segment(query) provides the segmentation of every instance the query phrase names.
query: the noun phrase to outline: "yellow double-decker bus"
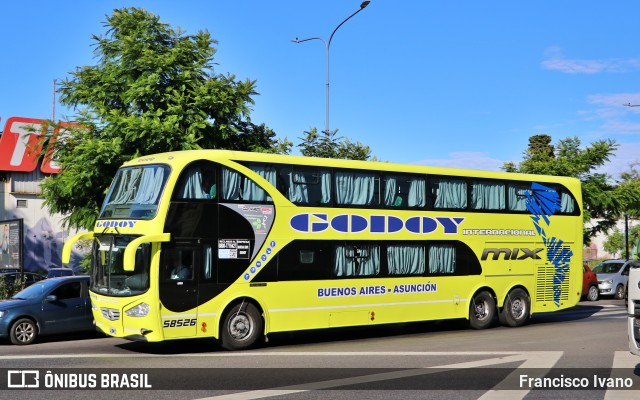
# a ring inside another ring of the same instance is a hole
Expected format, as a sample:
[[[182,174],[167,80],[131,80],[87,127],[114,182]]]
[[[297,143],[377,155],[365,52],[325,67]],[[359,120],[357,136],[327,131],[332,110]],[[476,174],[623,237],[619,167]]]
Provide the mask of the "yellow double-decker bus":
[[[573,306],[580,300],[582,277],[582,241],[581,188],[578,180],[570,178],[407,165],[214,150],[198,150],[150,155],[127,162],[120,168],[106,196],[93,232],[79,235],[66,242],[62,257],[67,261],[74,242],[80,239],[93,239],[91,294],[96,327],[111,336],[154,342],[173,339],[208,337],[219,339],[225,349],[243,349],[274,332],[461,318],[466,318],[474,329],[487,328],[497,321],[509,327],[525,324],[532,313],[555,311]]]

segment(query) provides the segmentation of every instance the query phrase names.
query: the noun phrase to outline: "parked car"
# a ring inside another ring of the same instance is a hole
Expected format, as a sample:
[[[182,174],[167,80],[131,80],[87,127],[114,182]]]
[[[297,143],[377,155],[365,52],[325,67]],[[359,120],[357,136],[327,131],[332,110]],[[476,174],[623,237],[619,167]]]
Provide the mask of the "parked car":
[[[47,279],[37,282],[18,293],[10,299],[0,301],[0,338],[9,338],[12,343],[18,345],[27,345],[33,343],[39,335],[58,334],[94,330],[93,319],[90,300],[88,294],[89,276],[73,276]]]
[[[600,295],[613,296],[617,299],[623,299],[624,297],[628,280],[629,268],[634,261],[630,260],[606,260],[596,265],[593,269],[593,271],[597,276]]]
[[[0,275],[0,279],[7,285],[13,285],[14,283],[21,275],[24,280],[25,287],[26,287],[47,278],[42,275],[34,273],[28,272],[2,272]]]
[[[59,277],[66,276],[71,276],[75,275],[73,269],[69,268],[50,268],[47,273],[47,278]]]
[[[599,292],[597,275],[593,272],[587,264],[583,264],[583,287],[582,294],[587,300],[592,301],[597,301],[599,297]]]

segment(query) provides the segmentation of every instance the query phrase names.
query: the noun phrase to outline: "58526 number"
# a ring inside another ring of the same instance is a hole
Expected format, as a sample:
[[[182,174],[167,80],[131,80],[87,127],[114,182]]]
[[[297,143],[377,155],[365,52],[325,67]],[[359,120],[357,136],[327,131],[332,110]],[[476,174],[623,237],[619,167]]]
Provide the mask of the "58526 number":
[[[192,319],[177,319],[165,320],[163,324],[163,328],[170,328],[183,327],[196,326],[197,322],[197,321],[196,317]]]

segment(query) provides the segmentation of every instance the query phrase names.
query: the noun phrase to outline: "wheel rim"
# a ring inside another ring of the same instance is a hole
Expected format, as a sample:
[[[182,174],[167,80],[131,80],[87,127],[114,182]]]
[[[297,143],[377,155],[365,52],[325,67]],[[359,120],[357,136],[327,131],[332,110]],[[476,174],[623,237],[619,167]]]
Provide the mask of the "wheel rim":
[[[512,299],[510,309],[512,316],[516,319],[520,319],[524,314],[526,310],[525,304],[522,298],[517,298],[513,300]]]
[[[622,286],[618,286],[617,289],[617,295],[619,299],[620,299],[624,297],[624,288]]]
[[[22,343],[26,343],[30,341],[34,337],[35,331],[34,327],[31,323],[24,322],[17,325],[15,331],[15,335],[16,339]]]
[[[597,298],[598,293],[598,289],[592,286],[592,287],[589,288],[588,298],[591,300],[593,300]]]
[[[487,318],[488,314],[488,305],[486,301],[475,302],[474,312],[475,316],[478,320],[483,320]]]
[[[242,313],[238,313],[233,316],[229,322],[229,333],[233,339],[238,340],[243,340],[250,336],[253,330],[251,320],[246,314]]]

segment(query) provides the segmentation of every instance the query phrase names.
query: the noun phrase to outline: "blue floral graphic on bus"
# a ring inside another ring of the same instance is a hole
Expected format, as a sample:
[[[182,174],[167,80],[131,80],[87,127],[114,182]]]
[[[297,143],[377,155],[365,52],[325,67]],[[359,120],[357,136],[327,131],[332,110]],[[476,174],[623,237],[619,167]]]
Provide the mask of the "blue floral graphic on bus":
[[[547,249],[547,259],[554,265],[555,271],[553,280],[554,298],[554,303],[559,307],[562,294],[562,284],[567,278],[570,268],[570,264],[573,253],[569,248],[563,246],[563,241],[553,236],[548,236],[542,223],[548,227],[552,224],[549,217],[561,209],[561,199],[557,191],[548,187],[534,182],[531,187],[531,192],[526,192],[527,202],[527,208],[533,215],[531,216],[536,230],[542,238],[543,242]]]

